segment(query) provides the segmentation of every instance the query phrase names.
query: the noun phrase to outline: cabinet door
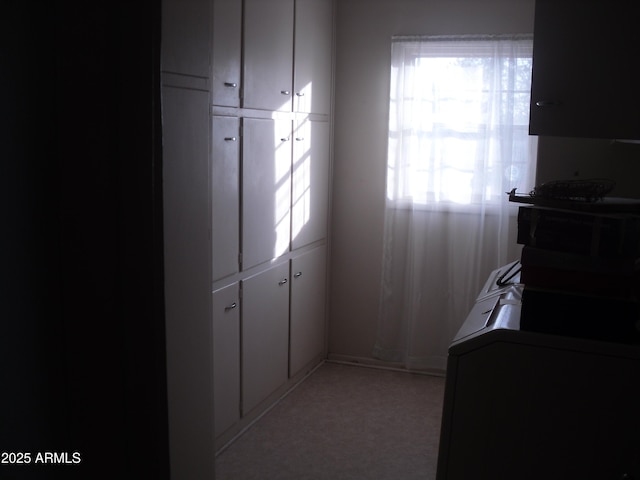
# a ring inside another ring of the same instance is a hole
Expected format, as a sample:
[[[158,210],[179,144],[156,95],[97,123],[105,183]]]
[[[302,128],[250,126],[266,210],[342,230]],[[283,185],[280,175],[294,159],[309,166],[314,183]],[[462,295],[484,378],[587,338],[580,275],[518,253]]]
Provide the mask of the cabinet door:
[[[291,111],[292,85],[294,0],[245,0],[244,19],[244,107],[257,109]]]
[[[213,0],[213,35],[212,58],[213,67],[212,74],[212,100],[214,105],[240,107],[241,71],[242,14],[242,0]]]
[[[259,119],[243,119],[242,188],[242,267],[246,269],[277,257],[289,250],[290,242],[291,157],[291,120]]]
[[[186,75],[203,78],[208,78],[210,74],[209,68],[209,55],[211,28],[210,13],[210,0],[162,0],[162,71],[166,72]]]
[[[298,123],[294,135],[294,157],[292,175],[292,250],[326,237],[327,227],[327,215],[329,196],[329,122],[313,121],[308,119]]]
[[[640,43],[640,31],[637,27],[637,19],[640,14],[640,4],[626,0],[584,2],[576,0],[537,0],[535,16],[533,69],[530,126],[530,134],[581,137],[617,138],[640,138],[640,96],[637,87],[640,82],[640,74],[633,60],[635,47]]]
[[[289,336],[288,321],[289,295],[288,274],[288,264],[284,263],[265,271],[242,282],[242,408],[243,415],[249,412],[267,397],[286,382],[288,374],[288,340]]]
[[[324,351],[325,335],[325,302],[326,260],[325,247],[322,246],[291,260],[291,300],[290,323],[290,375],[293,376],[315,359],[319,358]]]
[[[211,272],[209,224],[210,214],[208,187],[209,163],[209,96],[207,92],[165,87],[162,92],[163,124],[163,194],[165,297],[167,352],[167,379],[172,477],[188,479],[212,477],[214,467],[211,453],[213,449],[213,386],[211,330]]]
[[[238,272],[239,238],[239,168],[240,122],[238,118],[214,116],[212,120],[212,156],[211,179],[212,203],[212,273],[213,281]]]
[[[213,311],[214,385],[214,412],[215,437],[219,436],[236,423],[240,417],[240,312],[239,285],[235,283],[213,293]]]
[[[330,102],[332,75],[332,51],[333,31],[332,0],[296,0],[295,21],[294,93],[294,110],[300,112],[328,114],[330,110]]]

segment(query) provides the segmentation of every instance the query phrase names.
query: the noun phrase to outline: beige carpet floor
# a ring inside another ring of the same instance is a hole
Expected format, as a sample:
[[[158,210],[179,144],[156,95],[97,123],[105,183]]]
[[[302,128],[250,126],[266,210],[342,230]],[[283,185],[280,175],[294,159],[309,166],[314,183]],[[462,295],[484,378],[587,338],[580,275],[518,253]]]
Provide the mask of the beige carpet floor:
[[[216,458],[216,480],[354,480],[358,479],[377,480],[431,480],[435,479],[444,389],[444,378],[439,377],[326,362],[245,433]]]

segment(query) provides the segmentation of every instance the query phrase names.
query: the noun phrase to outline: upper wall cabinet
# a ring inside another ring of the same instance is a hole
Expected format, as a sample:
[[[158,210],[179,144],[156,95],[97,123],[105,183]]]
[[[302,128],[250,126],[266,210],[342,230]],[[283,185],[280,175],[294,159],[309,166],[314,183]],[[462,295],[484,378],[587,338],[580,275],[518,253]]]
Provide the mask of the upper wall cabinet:
[[[635,51],[640,41],[640,29],[637,24],[640,13],[640,3],[632,0],[594,1],[562,0],[537,0],[535,10],[533,72],[531,98],[530,133],[537,135],[629,139],[640,139],[640,74],[635,61]]]
[[[294,21],[294,0],[245,0],[244,5],[244,107],[258,109],[277,111],[292,111],[292,80]]]
[[[243,107],[251,109],[325,114],[329,114],[332,76],[333,6],[332,0],[244,0]],[[219,54],[220,60],[234,66],[240,59],[240,54],[234,51],[237,40],[230,31],[231,48]],[[236,23],[241,15],[229,8],[225,12],[230,24]],[[237,106],[226,98],[218,98],[214,90],[214,102],[220,105]],[[227,79],[221,79],[228,93],[236,82],[229,74]],[[226,46],[225,37],[217,41],[221,49]],[[223,4],[235,2],[231,0],[215,0]],[[214,51],[219,50],[214,39]],[[214,89],[217,85],[214,72]],[[229,28],[227,24],[222,30]]]
[[[242,0],[214,0],[213,5],[213,38],[212,61],[213,65],[212,74],[212,100],[214,105],[240,107],[241,73],[242,23]]]
[[[162,15],[162,49],[161,67],[162,71],[177,74],[187,75],[204,79],[209,77],[210,15],[210,9],[209,0],[163,0]]]
[[[294,110],[298,112],[328,114],[330,106],[330,96],[332,76],[332,0],[296,0],[295,21],[295,49],[294,72]]]

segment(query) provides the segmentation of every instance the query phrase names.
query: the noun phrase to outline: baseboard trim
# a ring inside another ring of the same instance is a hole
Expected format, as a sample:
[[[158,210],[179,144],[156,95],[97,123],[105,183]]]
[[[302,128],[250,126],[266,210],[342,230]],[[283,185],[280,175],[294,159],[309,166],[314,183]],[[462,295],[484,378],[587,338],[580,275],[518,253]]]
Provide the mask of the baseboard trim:
[[[267,405],[261,408],[257,407],[258,413],[252,414],[240,419],[235,429],[231,427],[230,432],[232,432],[230,436],[223,434],[217,439],[215,457],[220,455],[259,421],[306,380],[319,368],[324,364],[326,360],[321,359],[307,370],[303,369],[299,374],[294,377],[284,386],[275,393],[275,397],[269,397],[263,403]]]
[[[343,364],[363,367],[372,368],[395,371],[407,373],[443,377],[446,375],[446,371],[439,369],[423,369],[425,370],[408,369],[399,363],[387,362],[367,357],[361,357],[338,354],[329,354],[326,360],[327,363]]]
[[[240,421],[238,426],[240,427],[229,436],[221,435],[221,445],[216,445],[216,449],[215,456],[220,455],[245,433],[315,372],[319,368],[326,363],[339,364],[359,367],[393,371],[405,373],[431,376],[444,377],[446,372],[437,369],[423,370],[413,370],[405,368],[402,364],[381,361],[373,358],[351,356],[347,355],[329,354],[326,359],[320,361],[311,368],[297,376],[284,388],[284,392],[280,392],[276,393],[276,398],[266,399],[267,406],[257,414]]]

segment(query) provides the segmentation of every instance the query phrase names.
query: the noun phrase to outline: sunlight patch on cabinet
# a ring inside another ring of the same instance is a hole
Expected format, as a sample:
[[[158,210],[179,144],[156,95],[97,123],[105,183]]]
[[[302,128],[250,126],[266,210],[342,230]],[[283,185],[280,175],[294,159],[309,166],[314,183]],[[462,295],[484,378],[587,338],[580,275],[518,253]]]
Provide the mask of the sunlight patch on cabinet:
[[[276,258],[287,252],[290,246],[290,233],[291,219],[290,215],[291,175],[291,136],[278,135],[279,132],[276,132],[274,148],[275,152],[274,179],[275,190],[274,203],[274,216],[275,236],[274,253],[273,257]]]
[[[295,239],[310,220],[311,216],[311,143],[312,145],[311,131],[308,120],[304,120],[296,129],[294,133],[295,140],[292,179],[293,183],[292,188],[292,239]]]
[[[313,89],[312,82],[308,82],[305,86],[295,92],[295,96],[294,100],[295,104],[295,110],[298,112],[312,112],[313,98]]]

